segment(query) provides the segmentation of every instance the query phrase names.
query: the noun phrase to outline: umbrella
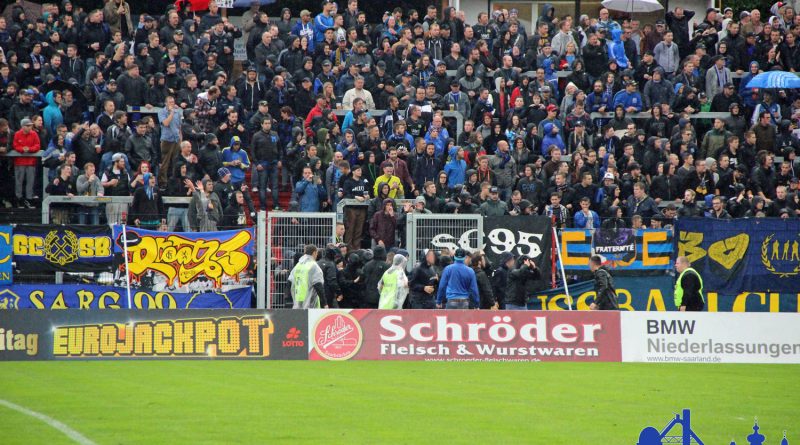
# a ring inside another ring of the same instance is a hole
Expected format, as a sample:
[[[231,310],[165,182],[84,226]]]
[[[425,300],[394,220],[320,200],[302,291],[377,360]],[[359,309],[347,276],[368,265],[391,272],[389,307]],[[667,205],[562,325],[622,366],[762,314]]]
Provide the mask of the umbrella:
[[[276,0],[233,0],[233,7],[249,7],[253,4],[258,4],[262,6],[268,5],[276,2]]]
[[[606,8],[618,11],[632,13],[646,13],[663,10],[663,6],[656,0],[603,0],[602,3]]]
[[[788,89],[800,89],[800,77],[793,73],[781,71],[768,71],[755,76],[750,80],[746,86],[748,88],[765,88]]]
[[[85,108],[88,104],[88,100],[82,89],[75,85],[61,80],[56,80],[51,82],[43,84],[40,89],[40,91],[43,95],[52,90],[56,90],[61,91],[68,90],[72,92],[74,101]]]

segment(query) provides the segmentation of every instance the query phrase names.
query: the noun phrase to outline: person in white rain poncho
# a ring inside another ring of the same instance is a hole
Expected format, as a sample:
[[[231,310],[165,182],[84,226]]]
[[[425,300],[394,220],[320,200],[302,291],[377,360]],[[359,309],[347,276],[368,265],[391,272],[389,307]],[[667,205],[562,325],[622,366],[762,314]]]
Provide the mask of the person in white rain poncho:
[[[379,309],[402,309],[405,300],[408,294],[409,288],[408,278],[405,273],[405,268],[407,260],[405,256],[398,254],[393,257],[393,265],[388,269],[384,273],[378,284],[378,289],[380,293]]]
[[[291,294],[294,302],[293,309],[306,309],[313,308],[328,307],[323,286],[324,282],[324,278],[323,273],[316,261],[318,254],[317,246],[311,245],[307,245],[304,250],[304,254],[299,260],[289,275],[288,280],[291,284]]]

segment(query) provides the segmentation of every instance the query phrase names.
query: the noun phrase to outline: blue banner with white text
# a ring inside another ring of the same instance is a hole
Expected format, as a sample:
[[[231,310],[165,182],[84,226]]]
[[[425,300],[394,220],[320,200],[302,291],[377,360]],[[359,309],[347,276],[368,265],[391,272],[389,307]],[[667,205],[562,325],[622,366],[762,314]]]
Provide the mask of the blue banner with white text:
[[[125,309],[129,308],[126,288],[94,285],[26,285],[0,286],[0,309]],[[189,293],[138,289],[131,289],[131,306],[136,309],[242,309],[251,307],[252,288],[248,286],[219,291],[201,291]]]
[[[800,219],[763,218],[726,220],[703,218],[685,218],[678,221],[676,227],[677,256],[686,256],[692,265],[701,275],[706,289],[711,289],[727,294],[736,294],[745,291],[791,293],[800,290]]]

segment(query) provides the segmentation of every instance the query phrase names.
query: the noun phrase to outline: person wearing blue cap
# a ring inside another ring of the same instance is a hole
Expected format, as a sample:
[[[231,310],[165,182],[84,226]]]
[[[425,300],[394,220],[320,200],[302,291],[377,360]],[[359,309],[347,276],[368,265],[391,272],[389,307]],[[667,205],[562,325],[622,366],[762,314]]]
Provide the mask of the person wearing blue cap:
[[[478,288],[476,275],[473,269],[469,267],[466,250],[460,248],[455,251],[454,263],[446,267],[443,272],[437,293],[437,308],[456,309],[469,309],[471,301],[475,308],[480,307],[480,293]]]
[[[244,183],[246,170],[250,168],[250,162],[249,157],[246,151],[242,150],[241,145],[241,139],[237,136],[232,136],[229,147],[224,148],[222,153],[223,161],[223,166],[228,168],[231,174],[231,182],[236,190]]]

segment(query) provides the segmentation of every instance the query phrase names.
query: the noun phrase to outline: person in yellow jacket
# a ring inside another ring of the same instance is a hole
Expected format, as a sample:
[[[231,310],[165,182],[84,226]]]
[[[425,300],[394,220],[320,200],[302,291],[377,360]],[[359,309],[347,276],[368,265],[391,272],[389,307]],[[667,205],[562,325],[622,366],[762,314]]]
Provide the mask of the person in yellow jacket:
[[[374,196],[378,196],[378,189],[382,183],[388,183],[390,189],[388,197],[392,199],[397,199],[405,197],[403,185],[399,177],[394,175],[394,167],[389,161],[385,161],[380,165],[384,175],[379,176],[375,179],[374,190]]]
[[[293,308],[298,309],[329,308],[328,304],[326,300],[324,288],[324,276],[320,267],[317,263],[318,251],[317,247],[313,245],[306,245],[304,251],[304,255],[300,258],[288,277],[291,287],[291,295],[293,299]]]
[[[402,309],[404,303],[409,291],[409,283],[405,271],[407,259],[402,254],[396,254],[393,259],[392,266],[384,272],[377,286],[380,293],[379,305],[378,309]]]
[[[675,305],[681,311],[700,311],[704,310],[703,283],[702,278],[696,270],[692,268],[688,258],[684,256],[680,256],[676,259],[675,268],[679,275],[675,285],[674,296],[674,301]]]

